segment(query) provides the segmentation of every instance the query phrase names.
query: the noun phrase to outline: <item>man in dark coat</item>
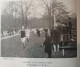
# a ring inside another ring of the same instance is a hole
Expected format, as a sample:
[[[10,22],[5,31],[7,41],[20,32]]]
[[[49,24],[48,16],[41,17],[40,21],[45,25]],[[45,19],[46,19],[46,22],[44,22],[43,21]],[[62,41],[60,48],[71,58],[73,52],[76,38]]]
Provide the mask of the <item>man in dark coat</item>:
[[[37,34],[40,38],[40,30],[39,29],[35,29],[37,30]]]
[[[59,30],[56,28],[55,30],[54,28],[52,35],[52,39],[53,43],[56,48],[53,48],[55,49],[55,53],[57,49],[57,52],[59,48],[57,48],[59,46],[60,36],[61,38]]]
[[[48,58],[51,58],[52,51],[52,47],[51,40],[50,36],[47,34],[45,38],[45,40],[43,44],[45,47],[45,51],[48,55]]]

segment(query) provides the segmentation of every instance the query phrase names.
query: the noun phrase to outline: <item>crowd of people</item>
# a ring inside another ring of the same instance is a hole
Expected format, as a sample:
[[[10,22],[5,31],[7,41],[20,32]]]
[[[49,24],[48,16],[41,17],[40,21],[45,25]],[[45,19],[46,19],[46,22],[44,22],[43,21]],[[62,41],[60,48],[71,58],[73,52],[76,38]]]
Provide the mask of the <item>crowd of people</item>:
[[[27,26],[26,30],[24,26],[22,26],[22,30],[21,28],[16,34],[16,32],[14,29],[11,33],[11,34],[8,33],[8,31],[6,31],[3,33],[4,37],[9,36],[7,35],[13,35],[20,34],[21,36],[21,41],[23,45],[23,48],[26,49],[25,45],[27,44],[25,43],[26,41],[29,42],[29,38],[31,34],[31,32],[35,32],[33,33],[37,34],[38,38],[39,37],[41,36],[41,32],[44,31],[44,35],[45,33],[44,38],[45,36],[44,41],[44,42],[40,45],[45,46],[45,53],[49,54],[48,55],[48,58],[51,58],[52,50],[55,51],[53,52],[59,51],[59,46],[64,39],[66,39],[67,39],[67,40],[68,43],[68,34],[70,34],[70,40],[72,40],[72,35],[71,37],[72,31],[71,33],[72,29],[72,25],[70,21],[67,27],[67,25],[66,23],[64,28],[60,28],[56,27],[55,28],[53,27],[52,29],[46,28],[48,29],[41,28],[29,29]],[[64,37],[63,35],[66,34],[66,36],[67,34],[67,38],[65,38]]]
[[[2,37],[0,38],[3,38],[14,35],[17,33],[17,29],[12,29],[8,30],[2,31],[0,36]]]
[[[29,41],[30,34],[33,30],[35,34],[36,32],[37,36],[41,37],[40,36],[41,30],[44,30],[45,34],[45,39],[42,45],[43,46],[45,46],[45,51],[48,55],[48,58],[51,58],[52,50],[55,51],[53,52],[59,51],[59,46],[61,41],[62,42],[64,40],[63,35],[65,33],[61,32],[61,30],[56,27],[51,29],[42,29],[44,28],[40,29],[36,28],[38,29],[32,29],[30,30],[29,28],[25,29],[23,25],[22,28],[19,32],[21,33],[21,41],[23,44],[23,48],[26,49],[25,46],[25,44],[26,38],[28,43]],[[71,34],[71,28],[68,30],[69,34]],[[62,30],[65,29],[64,27]],[[65,32],[65,31],[64,30],[64,32]],[[67,33],[66,32],[66,34],[67,34]],[[67,35],[67,37],[68,37],[68,36]],[[72,39],[72,38],[71,37],[71,39]]]

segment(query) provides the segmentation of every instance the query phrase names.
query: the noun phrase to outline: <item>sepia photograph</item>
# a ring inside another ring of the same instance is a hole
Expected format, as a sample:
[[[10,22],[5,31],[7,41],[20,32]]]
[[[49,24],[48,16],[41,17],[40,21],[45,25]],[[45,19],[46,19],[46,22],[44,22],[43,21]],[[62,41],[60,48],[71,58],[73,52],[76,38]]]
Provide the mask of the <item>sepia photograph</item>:
[[[1,34],[0,32],[1,40],[1,57],[8,57],[25,58],[76,58],[77,56],[77,7],[76,0],[22,0],[18,1],[4,1],[2,6],[1,17]]]

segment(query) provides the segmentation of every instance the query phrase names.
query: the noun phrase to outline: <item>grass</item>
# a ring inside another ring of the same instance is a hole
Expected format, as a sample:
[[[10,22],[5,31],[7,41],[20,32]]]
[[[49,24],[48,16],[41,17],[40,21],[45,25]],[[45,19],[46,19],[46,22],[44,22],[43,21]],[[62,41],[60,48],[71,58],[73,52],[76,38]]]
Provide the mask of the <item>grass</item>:
[[[15,36],[11,38],[1,40],[1,56],[4,57],[14,57],[27,58],[46,58],[47,56],[47,55],[44,51],[44,47],[41,47],[41,43],[42,44],[44,40],[43,41],[44,35],[45,34],[41,34],[41,35],[40,39],[36,34],[31,34],[29,41],[28,43],[26,40],[26,46],[25,44],[26,49],[24,51],[23,46],[21,42],[19,34],[18,36]],[[65,56],[63,57],[62,54],[62,50],[60,50],[60,51],[55,53],[53,52],[52,54],[52,58],[67,58],[72,57],[76,57],[76,50],[71,50],[73,51],[69,50],[66,50],[65,52]]]

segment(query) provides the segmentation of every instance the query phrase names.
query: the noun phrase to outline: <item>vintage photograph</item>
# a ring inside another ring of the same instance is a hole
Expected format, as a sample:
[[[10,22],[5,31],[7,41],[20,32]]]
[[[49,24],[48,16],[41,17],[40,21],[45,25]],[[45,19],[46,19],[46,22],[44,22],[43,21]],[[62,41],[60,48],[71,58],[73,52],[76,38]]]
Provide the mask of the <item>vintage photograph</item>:
[[[77,57],[77,23],[76,0],[22,0],[18,1],[4,1],[2,8],[1,15],[1,34],[0,32],[1,40],[1,57],[9,57],[26,58],[73,58]]]

